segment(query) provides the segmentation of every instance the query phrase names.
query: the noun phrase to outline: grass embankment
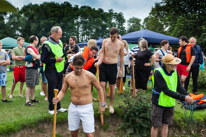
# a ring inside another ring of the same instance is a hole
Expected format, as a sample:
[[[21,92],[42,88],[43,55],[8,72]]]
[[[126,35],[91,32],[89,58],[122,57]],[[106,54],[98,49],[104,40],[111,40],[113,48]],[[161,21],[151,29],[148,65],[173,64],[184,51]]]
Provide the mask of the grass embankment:
[[[34,103],[34,106],[30,107],[24,105],[25,103],[25,94],[26,84],[24,85],[23,92],[24,98],[18,97],[19,89],[19,83],[18,83],[14,91],[14,99],[8,99],[13,101],[10,103],[6,103],[0,102],[0,110],[1,108],[0,117],[0,135],[6,135],[11,134],[23,128],[32,127],[36,126],[39,122],[52,121],[53,121],[53,116],[48,113],[48,102],[44,100],[44,96],[40,96],[39,94],[41,90],[41,86],[40,85],[36,86],[35,93],[35,99],[39,100],[42,102],[40,103]],[[184,118],[184,109],[181,109],[181,105],[177,103],[176,104],[175,109],[174,120],[175,126],[176,124],[183,128],[187,126],[187,123],[185,123]],[[114,104],[115,114],[121,115],[122,110],[118,108],[118,106],[124,104],[124,97],[116,93]],[[206,114],[205,110],[199,110],[194,112],[194,119],[202,123],[203,123],[206,118]],[[11,85],[13,80],[13,72],[8,72],[7,75],[7,86],[6,90],[7,90],[6,94],[7,100],[11,89]],[[71,98],[70,92],[67,92],[64,98],[61,102],[61,106],[64,108],[68,108],[68,107],[70,103],[70,96]],[[60,111],[57,115],[57,122],[60,122],[67,121],[67,117],[68,113],[60,113]],[[94,107],[95,117],[99,117],[98,111],[99,105],[98,101],[94,101]],[[148,83],[148,88],[145,94],[149,98],[151,98],[151,83]],[[107,108],[104,114],[104,117],[108,117],[110,114],[108,109]],[[93,94],[93,95],[96,99],[98,95],[96,89],[94,89]],[[130,88],[126,86],[126,90],[123,92],[128,92]],[[204,93],[204,90],[199,90],[200,92],[198,93]],[[107,98],[107,103],[109,106],[109,98]],[[70,91],[70,89],[67,90]]]

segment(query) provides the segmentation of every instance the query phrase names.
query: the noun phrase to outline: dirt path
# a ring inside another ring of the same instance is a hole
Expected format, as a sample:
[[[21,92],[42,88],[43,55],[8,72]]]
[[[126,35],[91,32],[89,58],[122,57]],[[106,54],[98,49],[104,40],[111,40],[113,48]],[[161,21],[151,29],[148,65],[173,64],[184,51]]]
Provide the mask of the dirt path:
[[[118,136],[117,133],[118,133],[117,130],[121,123],[121,121],[117,116],[113,115],[111,116],[105,120],[105,124],[104,128],[100,126],[100,121],[99,119],[95,119],[95,137],[111,137]],[[35,127],[33,128],[23,129],[9,136],[10,137],[51,137],[52,135],[53,129],[53,125],[52,120],[51,122],[41,123]],[[57,123],[56,128],[57,137],[70,137],[70,133],[68,129],[68,123],[66,122],[62,123]],[[79,135],[80,137],[84,137],[84,133],[82,127],[80,127]]]

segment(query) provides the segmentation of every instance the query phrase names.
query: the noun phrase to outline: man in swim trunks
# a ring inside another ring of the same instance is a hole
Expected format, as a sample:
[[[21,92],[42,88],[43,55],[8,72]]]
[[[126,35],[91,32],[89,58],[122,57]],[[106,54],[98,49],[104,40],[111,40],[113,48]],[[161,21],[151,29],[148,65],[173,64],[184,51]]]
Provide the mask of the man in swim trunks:
[[[103,95],[103,91],[98,81],[94,75],[88,71],[87,71],[83,69],[85,61],[83,56],[82,55],[78,55],[73,58],[73,65],[74,71],[73,71],[67,75],[66,76],[64,80],[63,86],[57,97],[58,98],[53,98],[53,104],[55,104],[59,102],[65,95],[68,88],[69,86],[71,90],[71,103],[69,107],[68,112],[69,129],[71,132],[72,137],[78,137],[79,128],[80,124],[80,121],[82,121],[83,131],[84,131],[86,136],[89,137],[93,137],[94,135],[94,115],[92,99],[91,87],[93,84],[98,91],[99,95],[101,101],[99,111],[102,115],[104,113],[105,109],[105,105]]]
[[[99,59],[97,63],[95,63],[95,66],[98,66],[100,63],[100,83],[103,89],[104,93],[104,101],[106,104],[106,82],[109,81],[111,91],[110,92],[110,104],[109,109],[110,113],[114,113],[113,104],[115,93],[115,85],[116,81],[117,69],[118,56],[120,53],[120,69],[118,77],[120,77],[122,76],[123,64],[123,60],[124,44],[123,42],[117,39],[118,33],[118,32],[117,28],[111,28],[110,31],[110,38],[104,40],[102,46],[102,50]],[[107,109],[107,104],[106,107]]]

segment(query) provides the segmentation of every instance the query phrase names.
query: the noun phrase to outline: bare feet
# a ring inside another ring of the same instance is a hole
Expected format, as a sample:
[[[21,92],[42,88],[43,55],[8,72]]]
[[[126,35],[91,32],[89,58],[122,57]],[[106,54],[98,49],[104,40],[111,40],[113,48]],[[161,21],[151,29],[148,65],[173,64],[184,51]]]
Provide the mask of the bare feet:
[[[48,101],[48,98],[46,96],[44,100],[47,101]]]
[[[97,99],[93,97],[93,100],[96,101]]]
[[[8,96],[10,97],[8,98],[13,99],[13,96],[11,95]]]
[[[113,106],[110,106],[109,111],[109,112],[113,114],[114,112]]]
[[[21,94],[19,94],[19,97],[25,97]]]

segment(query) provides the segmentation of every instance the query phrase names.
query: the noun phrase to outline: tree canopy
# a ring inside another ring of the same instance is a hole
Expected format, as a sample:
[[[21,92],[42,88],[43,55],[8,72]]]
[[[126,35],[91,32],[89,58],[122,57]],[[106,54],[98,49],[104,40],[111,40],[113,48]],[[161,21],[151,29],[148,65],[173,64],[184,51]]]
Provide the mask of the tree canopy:
[[[150,13],[150,16],[155,18],[160,21],[161,24],[163,24],[163,27],[166,34],[170,35],[175,37],[186,36],[189,38],[193,36],[197,38],[197,42],[203,49],[206,42],[206,27],[205,29],[206,24],[205,15],[206,17],[206,12],[205,8],[206,6],[206,2],[201,0],[195,0],[197,1],[191,0],[186,0],[188,1],[182,0],[162,0],[162,1],[155,4]]]
[[[15,13],[0,12],[0,39],[7,37],[11,37],[15,38],[19,36],[23,36],[27,42],[31,35],[35,35],[39,37],[44,36],[49,36],[49,33],[52,27],[56,25],[61,26],[63,31],[62,40],[64,42],[69,42],[69,36],[77,36],[77,42],[87,41],[88,39],[92,38],[105,37],[103,38],[109,37],[109,31],[112,26],[118,28],[120,34],[125,34],[126,32],[124,25],[125,20],[122,12],[118,13],[113,11],[112,9],[107,12],[100,8],[98,9],[92,8],[88,6],[83,6],[79,7],[78,5],[73,6],[68,2],[61,3],[61,4],[53,2],[45,2],[39,5],[37,4],[29,4],[24,6]]]

